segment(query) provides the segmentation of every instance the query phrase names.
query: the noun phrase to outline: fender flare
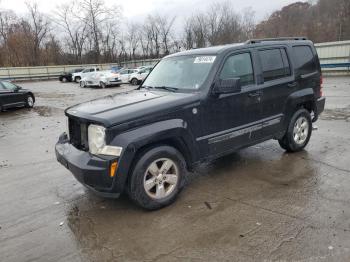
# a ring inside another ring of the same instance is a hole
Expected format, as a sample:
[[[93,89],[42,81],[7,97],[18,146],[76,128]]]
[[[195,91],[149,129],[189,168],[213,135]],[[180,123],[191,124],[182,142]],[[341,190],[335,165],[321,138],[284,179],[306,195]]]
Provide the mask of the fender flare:
[[[312,102],[312,108],[315,109],[315,97],[314,92],[312,88],[307,88],[305,89],[294,92],[290,94],[285,105],[284,112],[285,117],[284,120],[284,126],[288,125],[289,124],[289,120],[292,116],[299,105]]]
[[[190,131],[186,122],[181,119],[171,119],[157,122],[124,132],[114,137],[110,144],[116,146],[121,146],[123,150],[119,160],[118,170],[113,182],[113,192],[121,192],[125,185],[129,172],[137,153],[141,149],[149,145],[161,143],[170,139],[178,141],[185,147],[185,152],[182,152],[187,164],[190,165],[194,162],[199,154],[197,145],[195,143],[195,139]]]

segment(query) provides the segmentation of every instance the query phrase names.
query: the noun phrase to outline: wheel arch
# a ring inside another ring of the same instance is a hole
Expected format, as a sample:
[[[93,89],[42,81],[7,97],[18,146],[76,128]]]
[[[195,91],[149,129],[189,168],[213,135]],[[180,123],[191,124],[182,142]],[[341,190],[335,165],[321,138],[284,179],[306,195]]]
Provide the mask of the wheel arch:
[[[29,92],[26,94],[32,96],[34,103],[35,101],[35,97],[34,93],[30,92]]]
[[[290,119],[297,110],[301,108],[304,108],[310,112],[310,115],[313,111],[315,114],[316,107],[314,91],[312,88],[305,88],[307,89],[300,90],[293,93],[287,98],[287,101],[285,109],[285,125],[287,122],[288,124]]]
[[[123,152],[121,156],[116,178],[118,180],[113,183],[119,193],[124,187],[128,177],[130,176],[130,173],[138,160],[146,151],[158,146],[169,146],[174,148],[181,153],[186,163],[186,167],[188,170],[192,170],[198,157],[198,150],[194,142],[195,141],[187,127],[186,122],[181,119],[175,119],[171,120],[168,120],[155,123],[132,130],[117,136],[112,140],[111,145],[123,146]]]

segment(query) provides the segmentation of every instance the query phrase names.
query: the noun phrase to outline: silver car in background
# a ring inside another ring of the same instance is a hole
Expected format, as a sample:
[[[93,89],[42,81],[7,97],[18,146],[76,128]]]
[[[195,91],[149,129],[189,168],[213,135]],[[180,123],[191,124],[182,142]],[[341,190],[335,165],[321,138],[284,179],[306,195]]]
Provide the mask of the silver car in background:
[[[122,82],[121,77],[120,79],[120,74],[112,70],[106,70],[104,71],[92,72],[84,75],[84,76],[80,81],[79,83],[82,88],[86,87],[93,86],[104,88],[108,86],[116,85],[120,85]]]

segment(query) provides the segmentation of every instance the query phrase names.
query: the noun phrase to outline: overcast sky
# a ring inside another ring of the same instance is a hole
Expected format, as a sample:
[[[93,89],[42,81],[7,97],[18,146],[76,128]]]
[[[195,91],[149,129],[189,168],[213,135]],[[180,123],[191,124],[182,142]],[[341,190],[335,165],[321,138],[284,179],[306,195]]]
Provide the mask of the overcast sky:
[[[150,13],[155,12],[176,15],[180,21],[181,18],[189,16],[199,10],[205,9],[209,5],[214,2],[227,1],[225,0],[104,0],[109,5],[114,5],[116,4],[122,6],[123,10],[123,16],[134,19],[140,16],[143,17]],[[235,10],[239,11],[247,7],[252,7],[255,11],[257,20],[261,20],[268,14],[275,10],[280,8],[287,4],[295,2],[298,0],[271,0],[267,1],[257,0],[231,0],[235,6]],[[25,4],[25,0],[0,0],[0,4],[1,8],[11,9],[21,13],[25,12],[26,9]],[[42,11],[48,13],[55,9],[58,5],[67,2],[71,2],[68,0],[36,0],[41,10]]]

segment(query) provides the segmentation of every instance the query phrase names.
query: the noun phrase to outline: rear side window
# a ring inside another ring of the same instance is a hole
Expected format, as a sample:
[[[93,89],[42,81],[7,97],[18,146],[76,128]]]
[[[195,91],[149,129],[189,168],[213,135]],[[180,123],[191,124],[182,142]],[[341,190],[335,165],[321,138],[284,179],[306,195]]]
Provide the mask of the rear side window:
[[[264,82],[270,81],[286,77],[291,75],[291,72],[289,63],[285,48],[275,48],[277,49],[260,50],[259,53],[260,58],[262,66]]]
[[[293,48],[295,56],[296,64],[297,68],[298,68],[300,73],[303,74],[308,74],[317,71],[317,68],[314,56],[310,46],[294,46]]]
[[[245,86],[250,85],[255,83],[251,56],[250,53],[244,53],[240,54],[230,56],[226,61],[220,74],[220,79],[240,78],[241,86]]]

